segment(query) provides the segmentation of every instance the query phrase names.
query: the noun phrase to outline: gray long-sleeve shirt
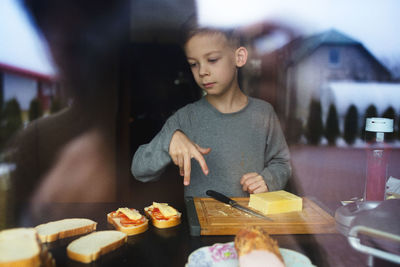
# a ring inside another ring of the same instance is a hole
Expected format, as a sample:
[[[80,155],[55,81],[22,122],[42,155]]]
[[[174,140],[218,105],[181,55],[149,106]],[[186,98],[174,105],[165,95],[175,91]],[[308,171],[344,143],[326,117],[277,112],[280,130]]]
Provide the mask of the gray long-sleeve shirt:
[[[159,133],[155,136],[151,142],[140,146],[133,157],[131,171],[136,179],[144,182],[158,179],[167,166],[172,160],[168,152],[171,139],[174,132],[181,129],[192,141],[205,148],[211,148],[211,152],[204,157],[209,169],[207,177],[202,171],[200,166],[196,160],[192,158],[192,164],[190,185],[185,187],[185,196],[206,196],[205,192],[210,189],[223,193],[229,196],[248,196],[248,193],[243,191],[239,181],[243,175],[250,172],[256,172],[262,175],[270,191],[283,189],[291,175],[290,156],[288,148],[277,117],[271,105],[264,101],[250,97],[247,106],[240,111],[228,114],[220,112],[203,97],[198,101],[187,105],[179,110],[168,119]]]

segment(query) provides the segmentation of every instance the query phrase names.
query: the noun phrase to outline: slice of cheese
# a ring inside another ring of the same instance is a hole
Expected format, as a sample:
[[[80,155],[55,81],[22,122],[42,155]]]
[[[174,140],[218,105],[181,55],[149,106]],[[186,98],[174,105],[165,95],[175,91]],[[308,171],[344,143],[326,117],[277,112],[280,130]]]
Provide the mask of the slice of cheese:
[[[281,191],[265,192],[267,193],[250,194],[249,207],[259,211],[265,214],[273,214],[289,212],[296,211],[302,211],[302,198],[290,193],[283,190],[279,190]]]
[[[160,212],[161,212],[163,216],[167,217],[171,217],[172,216],[177,215],[177,211],[172,207],[165,203],[161,203],[153,202],[153,207],[158,208]]]
[[[133,220],[137,220],[141,218],[142,216],[138,211],[130,209],[125,207],[126,208],[120,208],[116,211],[119,212],[120,212],[127,216],[129,219]]]

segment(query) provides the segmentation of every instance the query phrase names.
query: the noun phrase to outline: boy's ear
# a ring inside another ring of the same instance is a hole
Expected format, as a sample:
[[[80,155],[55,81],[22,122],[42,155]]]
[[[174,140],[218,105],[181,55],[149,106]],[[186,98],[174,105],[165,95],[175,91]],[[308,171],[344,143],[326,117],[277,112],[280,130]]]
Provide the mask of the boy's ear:
[[[246,48],[244,47],[239,47],[235,52],[236,65],[237,67],[241,67],[245,65],[247,61],[248,56],[248,52]]]

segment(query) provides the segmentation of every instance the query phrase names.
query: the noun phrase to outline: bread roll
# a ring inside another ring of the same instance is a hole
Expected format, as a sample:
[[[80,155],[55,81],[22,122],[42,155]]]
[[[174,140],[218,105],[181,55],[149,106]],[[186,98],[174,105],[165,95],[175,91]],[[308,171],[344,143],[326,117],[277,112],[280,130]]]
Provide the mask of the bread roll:
[[[251,227],[247,227],[240,230],[235,237],[235,248],[238,254],[239,264],[240,267],[260,267],[264,266],[275,267],[281,267],[285,266],[284,261],[280,252],[277,242],[270,237],[269,234],[260,227],[253,226]]]

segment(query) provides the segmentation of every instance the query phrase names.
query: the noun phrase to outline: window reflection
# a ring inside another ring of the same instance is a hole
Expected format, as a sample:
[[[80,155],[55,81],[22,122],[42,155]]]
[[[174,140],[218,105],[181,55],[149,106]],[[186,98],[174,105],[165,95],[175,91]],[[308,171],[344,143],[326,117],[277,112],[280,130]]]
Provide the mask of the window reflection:
[[[334,64],[338,64],[340,59],[340,55],[339,50],[335,49],[331,49],[329,52],[329,61],[330,63],[336,65]]]
[[[289,7],[302,1],[274,2],[250,1],[242,12],[252,19],[223,15],[235,13],[229,1],[222,7],[213,2],[208,8],[205,1],[123,1],[119,4],[101,2],[79,3],[64,1],[57,5],[45,0],[37,1],[26,1],[25,6],[32,14],[32,22],[42,30],[59,72],[58,76],[21,72],[0,61],[1,107],[0,141],[2,162],[13,166],[13,184],[19,198],[35,202],[68,201],[59,194],[60,187],[71,192],[69,201],[98,201],[114,199],[122,191],[121,198],[130,200],[143,194],[129,173],[129,161],[139,145],[151,139],[170,115],[182,106],[199,98],[201,93],[194,83],[178,42],[180,27],[189,16],[196,13],[200,22],[206,25],[232,27],[240,34],[251,52],[249,62],[240,75],[243,89],[247,94],[270,102],[275,108],[291,148],[294,171],[291,189],[301,195],[312,193],[328,202],[349,199],[362,195],[365,172],[365,140],[363,128],[367,116],[389,117],[395,120],[395,132],[389,141],[393,148],[392,161],[397,162],[399,158],[399,125],[400,109],[399,52],[390,45],[400,47],[398,34],[392,29],[393,17],[380,18],[381,26],[371,26],[370,20],[357,16],[361,7],[382,14],[388,13],[384,5],[370,6],[362,2],[329,1],[322,4],[317,1],[302,2],[295,8]],[[77,193],[85,181],[104,181],[102,186],[112,188],[108,191],[99,189],[91,195]],[[388,171],[389,176],[400,177],[400,170],[397,164],[390,164]],[[10,178],[3,178],[3,188],[10,188]],[[373,33],[390,33],[384,36],[372,37]],[[391,50],[394,56],[389,58],[384,52]],[[338,23],[333,17],[339,17],[342,23]],[[215,16],[225,20],[218,23]]]

